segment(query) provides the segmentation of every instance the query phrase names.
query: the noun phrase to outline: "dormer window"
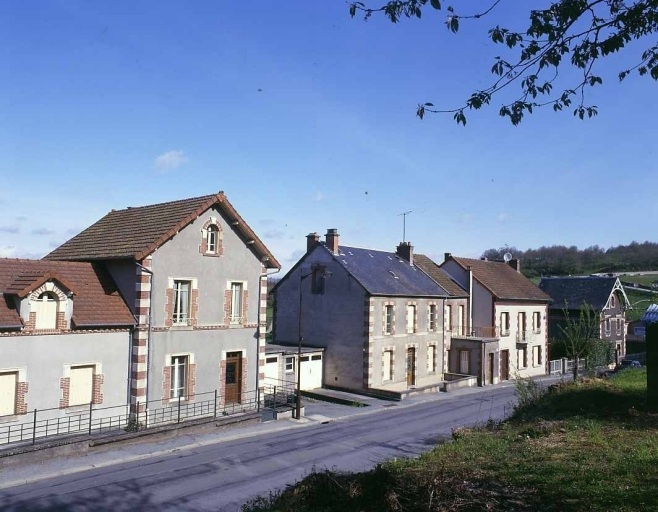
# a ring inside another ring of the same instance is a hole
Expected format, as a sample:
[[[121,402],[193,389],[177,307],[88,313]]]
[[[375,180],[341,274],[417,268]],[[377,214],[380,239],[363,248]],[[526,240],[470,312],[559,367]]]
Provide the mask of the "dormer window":
[[[40,330],[53,330],[57,328],[58,297],[54,293],[50,292],[45,292],[40,294],[34,304],[36,307],[36,318],[35,329]]]

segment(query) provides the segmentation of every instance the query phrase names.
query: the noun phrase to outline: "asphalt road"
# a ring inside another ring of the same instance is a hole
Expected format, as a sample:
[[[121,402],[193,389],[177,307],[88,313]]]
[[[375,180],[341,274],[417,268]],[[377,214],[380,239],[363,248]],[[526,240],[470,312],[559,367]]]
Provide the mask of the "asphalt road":
[[[181,450],[174,453],[48,479],[0,491],[0,511],[50,511],[55,510],[92,511],[230,511],[238,510],[245,501],[295,482],[314,468],[328,468],[351,471],[368,469],[377,463],[395,457],[412,457],[430,449],[438,442],[449,437],[453,428],[502,419],[509,411],[514,398],[514,386],[497,386],[452,398],[420,402],[412,405],[399,404],[325,423],[316,422],[307,426]]]

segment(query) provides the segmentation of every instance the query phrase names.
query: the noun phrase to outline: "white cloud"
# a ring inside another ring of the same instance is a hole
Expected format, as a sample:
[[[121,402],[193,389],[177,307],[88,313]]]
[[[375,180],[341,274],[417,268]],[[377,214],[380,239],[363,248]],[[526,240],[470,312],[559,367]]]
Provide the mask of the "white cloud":
[[[315,199],[317,201],[322,201],[324,198],[324,194],[320,191],[319,190],[316,194]]]
[[[269,239],[280,239],[284,238],[285,234],[284,232],[276,229],[271,229],[264,232],[263,237]]]
[[[38,229],[33,229],[31,232],[32,235],[50,235],[55,233],[55,231],[51,229],[45,228],[36,228]]]
[[[6,226],[0,226],[0,232],[12,234],[18,234],[20,230],[19,226],[15,225],[10,225]]]
[[[178,168],[189,160],[184,154],[182,150],[173,150],[164,153],[155,158],[154,163],[155,167],[159,170],[164,172]]]
[[[497,219],[499,222],[504,222],[509,219],[509,214],[505,212],[500,212],[502,213],[498,214]]]
[[[16,251],[16,247],[12,245],[6,245],[8,246],[0,247],[0,257],[13,257]]]

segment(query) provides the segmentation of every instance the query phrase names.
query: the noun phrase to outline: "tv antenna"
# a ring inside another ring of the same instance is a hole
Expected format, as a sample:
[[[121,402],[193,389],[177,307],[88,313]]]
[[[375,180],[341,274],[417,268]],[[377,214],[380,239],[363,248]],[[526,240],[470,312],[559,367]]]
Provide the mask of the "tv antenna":
[[[413,212],[411,211],[412,210],[408,211],[398,214],[398,216],[403,216],[403,233],[402,242],[405,242],[406,240],[406,216]]]

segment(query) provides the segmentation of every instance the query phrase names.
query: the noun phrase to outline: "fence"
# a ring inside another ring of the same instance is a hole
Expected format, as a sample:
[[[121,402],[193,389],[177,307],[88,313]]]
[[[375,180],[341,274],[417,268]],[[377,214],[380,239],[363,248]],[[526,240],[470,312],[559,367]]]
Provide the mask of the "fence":
[[[191,419],[227,416],[261,410],[261,391],[258,389],[242,393],[240,401],[229,403],[215,391],[195,394],[184,400],[174,399],[164,406],[162,400],[138,402],[136,410],[141,412],[131,414],[129,405],[96,408],[91,404],[69,408],[62,417],[63,410],[55,408],[38,410],[34,409],[25,416],[30,419],[24,422],[0,424],[0,445],[23,442],[30,442],[34,444],[39,440],[51,437],[81,434],[90,435],[113,432],[119,434],[141,430],[155,426],[180,423]]]
[[[573,372],[574,360],[563,358],[560,359],[549,361],[549,374],[554,375],[565,374]],[[585,359],[578,359],[578,367],[581,372],[584,371],[585,365]]]

